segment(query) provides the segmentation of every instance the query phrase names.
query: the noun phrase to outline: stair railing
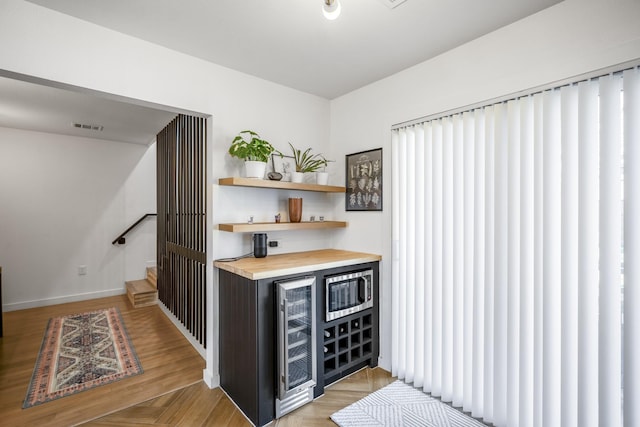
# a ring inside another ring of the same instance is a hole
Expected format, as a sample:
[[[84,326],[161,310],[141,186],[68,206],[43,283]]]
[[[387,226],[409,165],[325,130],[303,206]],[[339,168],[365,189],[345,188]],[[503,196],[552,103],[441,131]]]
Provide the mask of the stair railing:
[[[113,245],[119,244],[119,245],[127,243],[126,242],[125,236],[147,218],[151,216],[157,216],[157,213],[147,213],[140,218],[132,225],[128,228],[115,239],[112,242]]]

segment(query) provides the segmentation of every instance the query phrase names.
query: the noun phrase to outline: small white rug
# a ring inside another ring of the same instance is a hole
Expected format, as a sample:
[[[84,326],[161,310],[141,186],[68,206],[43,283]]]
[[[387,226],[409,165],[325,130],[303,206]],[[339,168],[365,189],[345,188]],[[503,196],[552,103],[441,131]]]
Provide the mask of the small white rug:
[[[409,426],[446,427],[486,427],[482,423],[469,416],[399,380],[398,380],[383,388],[331,415],[331,419],[341,427]]]

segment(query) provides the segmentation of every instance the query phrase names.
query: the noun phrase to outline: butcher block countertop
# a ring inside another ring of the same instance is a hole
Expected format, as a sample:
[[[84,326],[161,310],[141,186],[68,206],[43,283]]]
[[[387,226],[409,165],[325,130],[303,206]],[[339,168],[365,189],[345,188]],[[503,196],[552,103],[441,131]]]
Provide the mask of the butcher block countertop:
[[[381,255],[333,249],[311,251],[272,255],[262,258],[244,258],[230,262],[215,261],[213,266],[252,280],[256,280],[313,271],[381,260]]]

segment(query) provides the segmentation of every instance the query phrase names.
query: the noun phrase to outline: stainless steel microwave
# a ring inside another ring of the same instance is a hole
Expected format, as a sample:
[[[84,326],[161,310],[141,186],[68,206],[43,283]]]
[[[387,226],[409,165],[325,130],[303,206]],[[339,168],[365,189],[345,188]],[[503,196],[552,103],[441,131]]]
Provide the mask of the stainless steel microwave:
[[[354,272],[325,278],[326,322],[364,310],[373,306],[373,270],[369,270]]]

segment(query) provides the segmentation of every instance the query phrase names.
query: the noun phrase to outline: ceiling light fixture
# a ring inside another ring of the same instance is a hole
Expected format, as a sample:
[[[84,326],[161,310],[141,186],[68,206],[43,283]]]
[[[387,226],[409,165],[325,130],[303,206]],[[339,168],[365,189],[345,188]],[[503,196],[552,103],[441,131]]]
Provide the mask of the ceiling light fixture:
[[[334,20],[340,15],[341,9],[341,5],[339,0],[324,0],[323,9],[323,13],[325,17],[329,20]]]

